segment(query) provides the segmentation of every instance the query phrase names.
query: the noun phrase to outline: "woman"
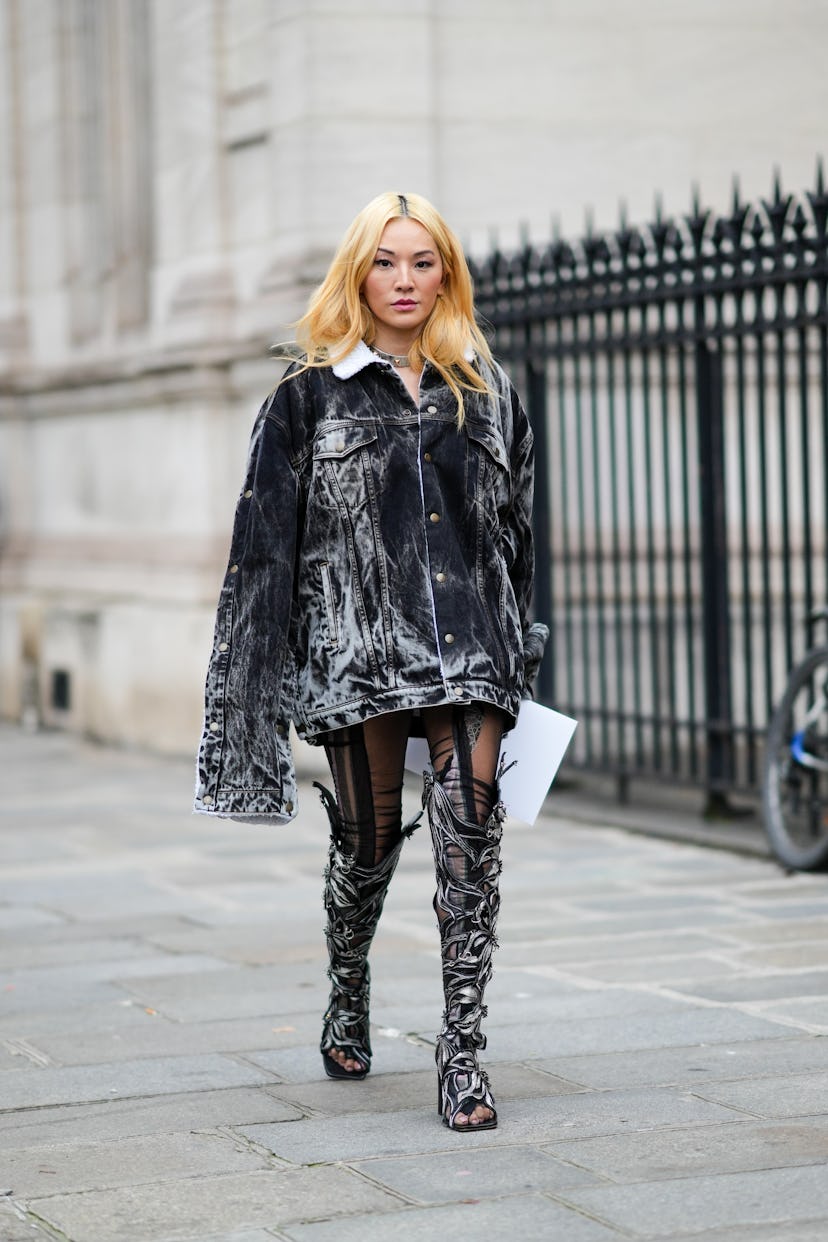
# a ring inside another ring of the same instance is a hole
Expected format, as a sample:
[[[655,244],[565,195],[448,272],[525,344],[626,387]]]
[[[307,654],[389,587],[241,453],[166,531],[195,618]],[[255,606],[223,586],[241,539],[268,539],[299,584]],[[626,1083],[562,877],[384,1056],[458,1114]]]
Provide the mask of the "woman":
[[[325,748],[336,794],[321,790],[332,829],[325,892],[331,992],[321,1040],[324,1069],[334,1079],[363,1079],[370,1069],[368,952],[408,827],[402,826],[401,795],[406,742],[413,731],[426,736],[432,760],[424,791],[434,849],[445,1002],[442,1028],[437,1038],[438,1108],[445,1124],[454,1130],[491,1129],[498,1123],[488,1079],[477,1063],[497,912],[502,805],[496,792],[501,735],[511,727],[542,652],[546,627],[527,622],[533,572],[531,532],[532,434],[521,405],[475,322],[471,282],[460,244],[431,204],[419,195],[386,193],[371,201],[355,218],[296,332],[303,352],[259,413],[237,513],[207,682],[205,727],[199,757],[197,811],[287,822],[295,815],[296,793],[287,727]]]

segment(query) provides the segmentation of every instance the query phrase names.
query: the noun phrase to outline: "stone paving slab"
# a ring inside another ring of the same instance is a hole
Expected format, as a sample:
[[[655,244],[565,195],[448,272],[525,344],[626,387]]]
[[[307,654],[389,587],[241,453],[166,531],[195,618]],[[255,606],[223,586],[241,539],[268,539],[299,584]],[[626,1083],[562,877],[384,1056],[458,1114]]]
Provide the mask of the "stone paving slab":
[[[521,968],[530,965],[545,965],[559,967],[573,963],[626,958],[648,958],[672,954],[681,955],[719,951],[730,947],[727,941],[719,937],[701,932],[647,933],[632,932],[626,935],[600,936],[545,942],[523,942],[504,939],[500,954],[504,966]]]
[[[37,1224],[26,1217],[24,1210],[11,1203],[0,1202],[0,1237],[3,1242],[42,1242],[55,1237],[52,1233],[40,1228]]]
[[[754,919],[758,916],[774,921],[781,921],[793,919],[798,921],[805,918],[820,918],[828,916],[828,899],[824,895],[821,900],[795,898],[786,902],[782,900],[770,902],[747,900],[742,907],[751,913]]]
[[[775,968],[781,972],[789,969],[794,972],[800,972],[809,969],[824,969],[826,964],[826,953],[824,943],[810,942],[796,943],[779,946],[766,945],[751,950],[747,950],[740,954],[740,961],[748,968],[754,967],[763,970]]]
[[[44,1014],[51,1012],[53,1026],[55,1012],[65,1013],[74,1009],[82,1014],[94,1007],[117,1004],[124,996],[123,989],[111,982],[79,978],[75,981],[68,972],[63,978],[54,980],[51,986],[42,979],[21,979],[18,983],[12,982],[8,974],[0,974],[3,1003],[0,1018],[0,1029],[16,1016],[37,1012]]]
[[[813,1000],[791,999],[786,1002],[763,1006],[761,1011],[771,1018],[787,1019],[811,1028],[822,1028],[823,1032],[828,1033],[828,999],[822,997]]]
[[[227,1135],[213,1132],[199,1134],[173,1133],[81,1144],[59,1144],[18,1149],[4,1153],[2,1177],[16,1198],[35,1198],[46,1195],[168,1181],[171,1177],[182,1178],[247,1171],[267,1167],[268,1161],[248,1148],[242,1148]]]
[[[57,874],[50,878],[25,880],[21,878],[0,881],[0,902],[10,904],[17,899],[28,905],[44,906],[68,918],[89,920],[110,918],[128,912],[150,914],[187,912],[196,917],[211,910],[209,904],[194,894],[183,898],[180,892],[167,890],[144,879],[130,867],[122,870],[101,871],[93,876],[78,875],[72,876]]]
[[[688,1177],[677,1180],[614,1187],[586,1188],[563,1192],[566,1201],[594,1213],[617,1229],[650,1237],[680,1234],[697,1234],[706,1229],[828,1218],[828,1180],[823,1166],[809,1166],[713,1176]]]
[[[685,984],[683,990],[693,995],[695,981],[702,981],[723,976],[729,978],[739,975],[741,969],[737,963],[727,960],[719,950],[717,954],[705,954],[681,955],[635,959],[586,962],[579,962],[576,969],[578,978],[611,984],[628,983],[663,984],[671,987],[675,985],[676,980],[693,981]]]
[[[745,1227],[705,1230],[704,1234],[682,1235],[691,1242],[693,1238],[705,1242],[825,1242],[827,1221],[823,1218],[818,1220],[795,1222],[790,1220],[770,1225],[760,1225],[753,1223]],[[679,1236],[661,1234],[652,1242],[665,1242],[665,1239]]]
[[[1,1111],[40,1106],[142,1096],[153,1096],[273,1082],[273,1076],[264,1071],[237,1062],[225,1056],[206,1054],[201,1056],[161,1058],[110,1063],[106,1065],[9,1071],[3,1074]]]
[[[118,985],[133,978],[160,979],[172,976],[208,973],[232,970],[231,966],[222,960],[204,955],[143,954],[137,958],[112,956],[100,958],[94,956],[87,959],[85,953],[80,953],[76,962],[55,966],[21,969],[11,968],[0,971],[0,984],[13,1006],[28,1009],[44,1009],[55,1005],[54,997],[59,997],[62,1005],[66,996],[71,997],[72,986],[78,989],[98,983],[112,983]]]
[[[295,1045],[305,1046],[319,1040],[320,1014],[283,1014],[257,1018],[185,1024],[167,1021],[160,1015],[147,1014],[143,1007],[135,1006],[136,1020],[134,1024],[103,1031],[94,1028],[70,1034],[58,1029],[38,1032],[34,1039],[36,1046],[57,1062],[67,1066],[141,1058],[213,1053],[280,1052]]]
[[[725,1043],[608,1054],[597,1053],[590,1056],[544,1058],[536,1067],[586,1087],[603,1088],[680,1085],[693,1089],[700,1083],[791,1073],[828,1072],[828,1039],[801,1036],[795,1039],[756,1040],[733,1044]]]
[[[648,935],[663,930],[672,933],[684,927],[692,932],[702,924],[726,937],[732,928],[749,921],[750,915],[739,910],[717,907],[696,909],[678,906],[675,911],[661,910],[600,918],[591,910],[584,915],[577,908],[566,918],[556,924],[544,919],[541,911],[535,920],[528,920],[520,912],[515,923],[515,938],[520,940],[537,938],[552,942],[572,940],[576,928],[578,942],[582,939],[588,945],[591,941],[610,936]],[[512,914],[508,901],[503,901],[501,908],[502,917],[510,922]]]
[[[83,938],[64,935],[36,943],[27,936],[18,937],[15,942],[4,932],[0,949],[0,970],[4,974],[8,972],[48,968],[57,969],[65,965],[72,968],[81,958],[85,966],[97,962],[125,962],[138,959],[147,961],[149,947],[137,938],[131,939],[123,938],[118,940],[98,938],[93,931],[87,931]],[[71,926],[65,923],[60,925],[63,931],[68,931]]]
[[[520,1027],[491,1025],[487,1055],[488,1060],[520,1060],[582,1054],[587,1052],[626,1051],[701,1043],[731,1042],[749,1039],[791,1038],[791,1027],[724,1008],[688,1008],[677,1014],[637,1013],[573,1021],[569,1020],[539,1024],[524,1023]]]
[[[354,1166],[370,1179],[419,1203],[432,1204],[499,1198],[503,1196],[554,1191],[569,1187],[601,1183],[605,1180],[596,1173],[564,1163],[540,1148],[521,1146],[476,1151],[472,1160],[462,1151],[358,1162]]]
[[[617,1182],[643,1183],[679,1177],[742,1172],[799,1165],[825,1165],[828,1160],[828,1117],[822,1116],[786,1122],[753,1121],[749,1119],[718,1125],[615,1135],[546,1144],[544,1150],[583,1169]]]
[[[458,1143],[502,1146],[517,1143],[535,1144],[569,1136],[574,1130],[585,1136],[598,1134],[731,1121],[737,1114],[731,1108],[702,1100],[687,1092],[666,1089],[566,1094],[542,1099],[507,1100],[499,1093],[497,1080],[492,1080],[499,1111],[498,1129],[470,1136],[453,1133],[441,1124],[435,1105],[424,1099],[420,1108],[379,1114],[365,1112],[333,1117],[311,1118],[297,1124],[236,1127],[237,1131],[281,1157],[300,1164],[339,1160],[352,1161],[370,1156],[411,1154],[439,1150],[455,1150]]]
[[[143,1135],[211,1129],[215,1127],[300,1120],[302,1111],[271,1094],[279,1088],[249,1087],[163,1096],[153,1096],[97,1103],[23,1109],[0,1114],[0,1150],[6,1151],[26,1147],[91,1143],[97,1141],[114,1141]]]
[[[172,952],[183,953],[195,951],[209,953],[226,961],[254,966],[278,964],[286,960],[292,960],[292,955],[310,953],[312,960],[324,961],[322,922],[320,918],[298,924],[292,912],[289,919],[285,917],[276,922],[269,919],[253,924],[248,923],[205,927],[190,927],[156,934],[148,937],[154,945]],[[291,944],[286,944],[286,930],[289,926]]]
[[[6,935],[10,930],[23,929],[29,930],[43,926],[61,926],[64,921],[57,914],[36,906],[16,905],[18,906],[0,906],[0,928]]]
[[[196,1022],[227,1018],[249,1018],[280,1012],[289,1013],[311,1008],[321,1015],[327,1002],[328,985],[323,973],[308,963],[286,963],[277,967],[236,967],[227,965],[210,979],[207,987],[202,973],[167,978],[159,977],[133,978],[128,981],[128,989],[133,996],[169,1018],[182,1022]]]
[[[753,1001],[814,995],[823,997],[828,993],[828,970],[803,971],[756,975],[741,974],[737,979],[732,977],[724,981],[700,982],[693,984],[678,983],[674,988],[676,992],[712,1000],[727,1001]]]
[[[768,1118],[794,1117],[828,1113],[828,1072],[812,1074],[789,1074],[753,1081],[706,1084],[696,1090],[706,1098]]]
[[[141,1023],[151,1023],[154,1019],[146,1011],[144,1006],[119,991],[116,999],[111,998],[101,1003],[79,1004],[67,1008],[8,1012],[0,1009],[0,1039],[25,1037],[35,1041],[52,1033],[58,1033],[71,1037],[75,1035],[95,1031],[105,1034],[134,1027]]]
[[[208,1237],[200,1238],[198,1242],[273,1242],[274,1238],[285,1236],[270,1230],[255,1229],[249,1230],[227,1232],[219,1234],[211,1233]],[[164,1239],[158,1239],[158,1242],[176,1242],[170,1234]]]
[[[798,910],[797,915],[785,921],[775,920],[769,922],[755,923],[751,922],[729,929],[729,933],[734,940],[750,945],[771,944],[805,941],[817,941],[824,944],[828,937],[828,918],[802,918]]]
[[[31,1210],[68,1237],[86,1242],[157,1242],[161,1238],[198,1240],[220,1231],[235,1232],[251,1227],[268,1228],[315,1216],[321,1218],[360,1213],[382,1213],[399,1209],[400,1200],[346,1169],[328,1168],[273,1170],[163,1182],[162,1186],[141,1186],[59,1195],[31,1200]]]
[[[523,1239],[558,1239],[562,1242],[620,1242],[622,1235],[612,1228],[566,1209],[548,1199],[535,1195],[523,1195],[499,1200],[426,1208],[413,1208],[382,1218],[364,1216],[312,1224],[293,1225],[282,1230],[280,1236],[292,1242],[386,1242],[393,1237],[420,1242],[444,1242],[451,1238],[473,1238],[485,1242],[515,1242],[516,1237]]]

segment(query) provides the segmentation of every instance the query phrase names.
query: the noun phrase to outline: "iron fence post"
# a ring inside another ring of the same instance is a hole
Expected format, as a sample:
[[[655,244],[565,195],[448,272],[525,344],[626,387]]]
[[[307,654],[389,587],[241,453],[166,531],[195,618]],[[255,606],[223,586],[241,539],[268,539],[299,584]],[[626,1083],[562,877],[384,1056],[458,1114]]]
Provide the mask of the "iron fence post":
[[[554,622],[551,577],[550,501],[549,490],[547,383],[546,369],[542,363],[529,356],[526,369],[527,414],[534,432],[535,480],[533,518],[533,532],[535,555],[534,609],[536,616],[552,629]],[[539,701],[553,706],[555,699],[555,673],[553,656],[554,644],[550,641],[547,656],[541,663],[538,675],[536,694]]]
[[[701,602],[704,681],[706,703],[705,722],[706,749],[705,776],[706,798],[705,815],[714,815],[728,808],[723,791],[733,782],[731,665],[725,465],[725,441],[723,419],[723,385],[721,352],[706,340],[698,339],[695,347],[701,555]]]

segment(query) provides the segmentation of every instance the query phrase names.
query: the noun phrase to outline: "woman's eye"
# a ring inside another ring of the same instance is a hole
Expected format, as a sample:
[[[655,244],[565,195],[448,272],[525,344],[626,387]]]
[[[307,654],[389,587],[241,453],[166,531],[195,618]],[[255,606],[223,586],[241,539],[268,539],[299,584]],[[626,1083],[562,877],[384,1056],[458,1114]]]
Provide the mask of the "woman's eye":
[[[390,260],[383,258],[378,258],[374,260],[375,266],[382,268],[390,268],[391,264]]]
[[[421,269],[427,270],[433,266],[433,261],[427,260],[419,260],[416,266]]]

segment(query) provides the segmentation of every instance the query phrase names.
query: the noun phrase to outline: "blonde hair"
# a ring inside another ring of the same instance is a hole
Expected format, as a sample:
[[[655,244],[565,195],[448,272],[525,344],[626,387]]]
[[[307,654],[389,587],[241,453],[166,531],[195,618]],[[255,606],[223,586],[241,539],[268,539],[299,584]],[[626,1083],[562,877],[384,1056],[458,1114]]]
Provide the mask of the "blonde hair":
[[[443,285],[432,312],[408,353],[415,368],[427,360],[435,367],[458,401],[458,425],[463,424],[463,390],[492,393],[490,386],[466,356],[471,346],[480,360],[493,367],[489,346],[475,320],[472,280],[460,242],[431,203],[421,195],[384,192],[367,204],[352,221],[331,263],[324,280],[311,297],[307,311],[294,326],[298,343],[306,354],[300,369],[330,366],[343,358],[363,339],[369,346],[377,335],[373,315],[361,295],[362,286],[372,267],[384,228],[393,219],[408,217],[420,223],[434,239],[443,265]]]

